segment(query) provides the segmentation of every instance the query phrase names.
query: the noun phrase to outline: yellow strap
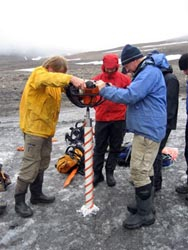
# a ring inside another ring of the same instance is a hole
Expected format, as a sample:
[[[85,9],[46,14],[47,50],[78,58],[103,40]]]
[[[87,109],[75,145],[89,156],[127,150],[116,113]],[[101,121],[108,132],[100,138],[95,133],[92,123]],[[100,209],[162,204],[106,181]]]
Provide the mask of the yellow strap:
[[[63,186],[64,188],[69,185],[72,180],[76,174],[78,170],[78,168],[73,169],[72,171],[68,176],[65,181]]]

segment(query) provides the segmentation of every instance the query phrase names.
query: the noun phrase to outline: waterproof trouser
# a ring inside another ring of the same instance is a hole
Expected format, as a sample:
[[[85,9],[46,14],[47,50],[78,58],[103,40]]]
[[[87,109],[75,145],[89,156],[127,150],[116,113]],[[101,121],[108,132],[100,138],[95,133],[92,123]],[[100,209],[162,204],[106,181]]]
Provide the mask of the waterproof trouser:
[[[161,189],[162,185],[162,151],[166,145],[168,139],[171,132],[171,129],[166,129],[166,134],[162,141],[161,141],[158,153],[155,160],[153,165],[154,169],[154,185],[155,191],[157,191]]]
[[[107,152],[107,148],[109,148],[105,166],[106,171],[114,171],[117,163],[117,159],[118,155],[120,152],[121,145],[123,140],[124,133],[125,121],[100,122],[97,121],[95,127],[95,137],[94,160],[94,164],[93,166],[95,175],[96,174],[101,173],[103,168],[105,159],[105,155]]]

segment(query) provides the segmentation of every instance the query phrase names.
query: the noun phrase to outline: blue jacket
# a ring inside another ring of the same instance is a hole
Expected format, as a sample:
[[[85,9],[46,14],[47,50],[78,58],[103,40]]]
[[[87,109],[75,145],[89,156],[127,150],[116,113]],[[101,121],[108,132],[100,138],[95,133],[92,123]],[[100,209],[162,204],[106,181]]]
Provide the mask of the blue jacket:
[[[156,66],[154,64],[151,59],[147,58],[138,66],[135,75],[130,85],[125,89],[110,87],[109,86],[101,89],[100,94],[105,98],[114,102],[127,104],[126,122],[126,126],[129,131],[135,134],[143,136],[156,142],[160,142],[164,138],[166,130],[167,115],[166,112],[166,87],[164,78],[162,73],[160,69]]]

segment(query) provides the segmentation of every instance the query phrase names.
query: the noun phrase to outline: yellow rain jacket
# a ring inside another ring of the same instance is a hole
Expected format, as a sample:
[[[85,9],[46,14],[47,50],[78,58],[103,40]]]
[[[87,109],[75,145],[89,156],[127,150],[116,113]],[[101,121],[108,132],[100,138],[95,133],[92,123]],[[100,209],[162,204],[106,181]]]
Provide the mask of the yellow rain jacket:
[[[64,87],[68,85],[72,76],[67,74],[60,73],[50,72],[42,66],[41,66],[34,69],[27,82],[24,89],[21,100],[20,105],[20,127],[23,132],[29,134],[46,138],[50,136],[54,136],[56,126],[58,119],[59,114],[61,105],[61,95],[64,90]]]

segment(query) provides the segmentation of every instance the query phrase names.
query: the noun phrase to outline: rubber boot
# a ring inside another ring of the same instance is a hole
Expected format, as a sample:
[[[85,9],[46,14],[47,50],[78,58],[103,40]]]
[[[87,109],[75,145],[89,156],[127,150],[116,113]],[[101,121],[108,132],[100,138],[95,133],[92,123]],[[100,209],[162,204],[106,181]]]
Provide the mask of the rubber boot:
[[[93,185],[95,188],[100,182],[104,181],[104,177],[102,173],[103,172],[94,172],[94,176]]]
[[[118,154],[115,150],[110,149],[107,160],[105,165],[106,175],[106,181],[108,186],[111,187],[115,186],[116,185],[116,181],[114,177],[114,171],[116,167]]]
[[[42,188],[44,172],[39,172],[39,173],[36,178],[34,182],[30,184],[30,188],[31,194],[30,202],[33,204],[36,204],[41,203],[46,204],[53,203],[55,201],[55,197],[53,196],[46,196],[44,193],[43,195]]]
[[[177,186],[175,190],[176,190],[177,193],[184,194],[188,194],[188,176],[187,179],[186,183],[182,184],[184,185]]]
[[[114,172],[115,171],[106,169],[106,181],[108,186],[112,187],[116,185],[116,182],[114,178]]]
[[[5,212],[7,205],[7,204],[4,200],[0,200],[0,215],[1,215]]]
[[[33,212],[31,208],[25,203],[25,197],[27,192],[28,186],[29,184],[22,181],[18,178],[17,181],[15,192],[15,209],[16,213],[18,213],[21,217],[25,218],[27,217],[31,217],[33,214]]]
[[[123,227],[129,229],[135,229],[139,228],[143,226],[148,226],[154,223],[155,221],[155,217],[152,210],[153,202],[153,200],[151,194],[151,187],[149,186],[150,184],[140,188],[136,188],[136,195],[137,213],[135,214],[130,214],[127,219],[123,222]]]
[[[93,186],[96,187],[99,183],[104,181],[104,177],[102,173],[104,163],[104,159],[105,155],[103,154],[101,154],[96,152],[94,153],[93,162],[93,167],[94,173]]]
[[[137,213],[137,206],[136,201],[133,201],[133,202],[127,205],[127,209],[130,213],[135,214]],[[151,190],[151,194],[153,201],[153,205],[152,210],[155,215],[156,211],[154,205],[154,199],[155,189],[153,185],[154,183],[154,177],[152,176],[149,178],[151,179],[151,183],[152,187]]]

